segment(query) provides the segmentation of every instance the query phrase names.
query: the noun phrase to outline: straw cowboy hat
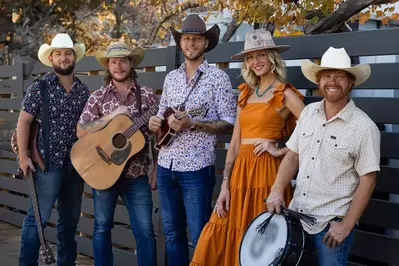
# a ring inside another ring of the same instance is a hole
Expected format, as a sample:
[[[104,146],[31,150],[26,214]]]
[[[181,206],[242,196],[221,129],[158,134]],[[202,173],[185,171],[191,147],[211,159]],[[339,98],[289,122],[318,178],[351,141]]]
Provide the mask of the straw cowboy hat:
[[[52,40],[51,45],[45,44],[41,45],[38,52],[38,59],[45,65],[51,67],[53,66],[51,60],[50,62],[49,57],[54,50],[64,48],[71,49],[75,52],[76,58],[76,62],[80,61],[84,56],[85,52],[85,45],[82,43],[76,44],[74,45],[72,40],[69,35],[64,33],[60,33],[55,36]]]
[[[349,56],[344,48],[335,48],[331,47],[323,54],[320,65],[314,63],[309,60],[303,61],[301,68],[303,73],[306,78],[312,82],[317,84],[317,80],[316,75],[319,71],[323,70],[332,69],[342,70],[350,73],[355,76],[356,80],[354,86],[359,85],[364,82],[369,78],[371,74],[371,70],[369,64],[360,64],[356,66],[352,67],[351,64],[351,60]]]
[[[181,49],[180,45],[180,41],[182,34],[196,34],[205,36],[209,41],[208,45],[205,50],[205,52],[209,52],[217,46],[219,39],[220,30],[217,24],[213,26],[208,30],[206,30],[206,24],[198,15],[194,14],[190,14],[182,23],[182,28],[180,32],[171,27],[170,29],[173,36],[176,44],[179,49]]]
[[[125,43],[123,42],[111,42],[109,46],[107,47],[107,51],[105,52],[97,51],[95,52],[95,56],[98,62],[105,68],[107,68],[107,62],[109,58],[122,57],[129,57],[133,63],[133,68],[134,68],[140,64],[144,58],[144,50],[140,47],[136,47],[132,49]]]
[[[290,49],[290,45],[275,45],[275,44],[271,35],[270,32],[262,28],[263,29],[252,30],[246,33],[246,37],[244,45],[244,50],[230,57],[233,59],[239,59],[243,60],[246,54],[250,52],[267,49],[273,49],[280,53],[284,52]]]

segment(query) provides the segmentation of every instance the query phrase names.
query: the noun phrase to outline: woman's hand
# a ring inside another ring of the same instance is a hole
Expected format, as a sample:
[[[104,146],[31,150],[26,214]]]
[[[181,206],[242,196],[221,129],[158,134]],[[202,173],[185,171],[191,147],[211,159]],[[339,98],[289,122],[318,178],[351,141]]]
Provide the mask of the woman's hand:
[[[277,142],[273,142],[265,140],[262,140],[257,142],[253,145],[255,146],[254,150],[254,154],[257,156],[259,156],[265,152],[267,152],[273,156],[275,157],[279,157],[281,156],[280,149],[277,148]]]
[[[228,181],[224,181],[222,184],[221,190],[215,206],[214,210],[217,214],[219,218],[222,217],[226,217],[226,213],[229,209],[230,203],[230,192],[228,186]]]

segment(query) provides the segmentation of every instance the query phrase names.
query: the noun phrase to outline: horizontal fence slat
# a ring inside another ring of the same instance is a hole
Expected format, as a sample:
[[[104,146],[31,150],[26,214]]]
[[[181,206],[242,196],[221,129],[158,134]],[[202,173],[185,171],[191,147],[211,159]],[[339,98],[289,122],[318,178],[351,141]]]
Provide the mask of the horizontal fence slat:
[[[19,80],[3,80],[1,81],[0,82],[0,94],[13,94],[22,93],[22,88],[20,87],[21,81]]]
[[[11,121],[12,122],[17,122],[19,114],[19,112],[12,112],[0,111],[0,119],[4,119],[7,122]]]
[[[0,66],[0,78],[5,78],[17,76],[18,74],[21,70],[21,64],[16,64],[14,65],[4,65]]]
[[[0,105],[1,109],[10,109],[19,110],[21,108],[22,98],[0,98]]]
[[[356,230],[354,241],[351,249],[350,254],[369,259],[381,262],[396,264],[399,263],[398,249],[399,251],[399,239],[394,237],[386,236],[368,232]]]
[[[26,181],[25,180],[9,177],[4,176],[0,175],[0,188],[8,190],[15,192],[21,193],[27,195],[29,194],[28,185]]]
[[[167,54],[168,48],[158,48],[154,49],[146,49],[145,51],[145,55],[143,60],[138,67],[139,68],[157,66],[166,66],[167,64]]]
[[[17,165],[16,161],[8,160],[4,159],[0,159],[0,172],[12,174],[15,174],[17,170]]]
[[[388,193],[393,194],[399,194],[399,168],[388,167],[386,166],[381,166],[381,170],[377,178],[377,181],[375,191]]]
[[[163,84],[167,73],[165,72],[147,72],[143,73],[138,73],[138,82],[143,86],[145,86],[151,88],[155,90],[159,90],[163,88]]]
[[[85,84],[86,84],[90,91],[94,91],[99,89],[100,87],[104,85],[104,81],[103,76],[100,75],[96,76],[87,76],[81,75],[77,77]]]
[[[399,29],[382,29],[369,31],[355,31],[346,33],[342,33],[315,35],[296,36],[275,38],[276,45],[290,45],[291,49],[286,52],[282,53],[283,58],[287,60],[314,58],[320,58],[329,47],[345,47],[345,49],[350,56],[369,56],[384,55],[399,54],[399,48],[396,43],[399,43]],[[244,46],[244,42],[229,42],[225,43],[219,43],[217,47],[205,55],[210,63],[225,62],[235,62],[240,60],[232,60],[230,56],[243,50]],[[184,61],[184,57],[180,51],[180,63]]]
[[[371,225],[379,226],[381,227],[399,230],[399,204],[397,203],[381,200],[371,199],[368,204],[366,209],[360,220],[360,222]]]

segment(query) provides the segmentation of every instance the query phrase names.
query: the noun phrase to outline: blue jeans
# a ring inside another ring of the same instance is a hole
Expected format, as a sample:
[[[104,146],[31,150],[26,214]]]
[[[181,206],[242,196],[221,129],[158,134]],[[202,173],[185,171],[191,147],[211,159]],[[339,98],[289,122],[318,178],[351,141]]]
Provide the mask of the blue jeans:
[[[151,191],[147,175],[133,179],[122,177],[110,188],[106,190],[97,190],[93,189],[94,209],[94,221],[93,248],[95,263],[96,266],[114,266],[113,259],[111,233],[113,226],[113,219],[118,197],[119,195],[126,206],[130,218],[131,228],[136,241],[136,247],[138,262],[138,266],[156,266],[156,243],[155,234],[153,229],[152,216],[153,204]]]
[[[51,214],[53,207],[58,197],[57,205],[58,217],[56,226],[57,234],[57,265],[61,266],[74,266],[77,255],[77,244],[75,240],[75,234],[80,216],[83,187],[83,180],[71,165],[60,168],[49,168],[47,175],[36,166],[35,183],[40,211],[43,225],[44,228]],[[21,245],[19,257],[19,266],[34,266],[38,265],[38,261],[40,244],[33,208],[31,203],[23,223],[21,234]]]
[[[197,171],[179,172],[164,168],[158,165],[157,172],[157,180],[163,228],[166,240],[166,250],[168,265],[171,266],[189,265],[189,257],[188,242],[186,234],[187,222],[193,246],[196,246],[203,227],[208,221],[212,212],[211,202],[213,189],[215,182],[215,170],[214,166],[208,166]]]
[[[323,238],[330,228],[329,224],[323,231],[317,234],[311,235],[316,251],[318,259],[319,266],[343,266],[347,265],[348,256],[353,241],[355,228],[353,229],[345,240],[338,246],[334,248],[328,248],[324,242],[323,244]]]

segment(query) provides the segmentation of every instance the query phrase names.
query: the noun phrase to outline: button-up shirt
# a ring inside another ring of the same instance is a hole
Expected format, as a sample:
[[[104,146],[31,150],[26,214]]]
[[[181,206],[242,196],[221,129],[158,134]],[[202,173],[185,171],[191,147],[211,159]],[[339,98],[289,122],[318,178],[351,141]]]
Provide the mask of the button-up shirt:
[[[190,110],[206,105],[209,109],[207,113],[204,117],[193,117],[194,120],[206,121],[223,120],[234,125],[236,114],[236,102],[229,77],[225,72],[215,67],[210,66],[205,59],[202,64],[198,67],[193,77],[187,81],[186,70],[186,64],[184,63],[176,70],[172,71],[166,76],[165,80],[159,108],[158,116],[162,117],[165,111],[169,107],[177,107],[183,103],[199,76],[200,72],[204,72],[197,84],[192,91],[185,104],[185,109]],[[161,148],[158,157],[158,161],[159,165],[169,169],[171,166],[173,171],[195,171],[215,163],[215,156],[216,136],[204,132],[192,131],[186,129],[176,133],[177,134],[170,145]]]
[[[139,117],[140,115],[137,106],[135,95],[136,86],[133,81],[132,84],[126,97],[121,97],[111,81],[107,86],[103,86],[91,94],[89,99],[81,115],[79,123],[83,124],[95,121],[101,117],[108,115],[120,106],[124,106],[129,110],[131,118]],[[148,122],[140,129],[145,138],[145,146],[141,151],[130,158],[129,162],[127,163],[123,173],[125,177],[134,178],[147,174],[149,167],[149,149],[148,147],[151,134],[148,128]],[[154,90],[146,87],[141,87],[141,109],[142,114],[150,108],[150,107],[158,105],[158,99]]]
[[[380,133],[374,122],[350,100],[347,104],[338,114],[327,121],[324,109],[324,99],[323,101],[306,106],[290,139],[287,143],[288,148],[299,155],[299,169],[294,196],[289,208],[314,216],[317,220],[316,226],[309,226],[303,223],[304,229],[311,234],[316,234],[323,230],[330,220],[336,217],[345,217],[354,197],[355,191],[359,183],[359,177],[380,170]]]
[[[68,94],[59,81],[58,76],[54,73],[48,73],[39,79],[45,81],[49,100],[49,126],[50,130],[49,135],[49,167],[61,168],[69,157],[70,150],[77,139],[76,134],[76,126],[84,106],[89,96],[89,91],[86,85],[81,82],[75,75],[73,79],[72,89]],[[32,83],[28,89],[22,104],[22,110],[36,117],[35,119],[41,124],[42,120],[42,102],[39,81],[37,80]],[[40,126],[38,141],[38,148],[44,158],[43,139],[42,127]]]

